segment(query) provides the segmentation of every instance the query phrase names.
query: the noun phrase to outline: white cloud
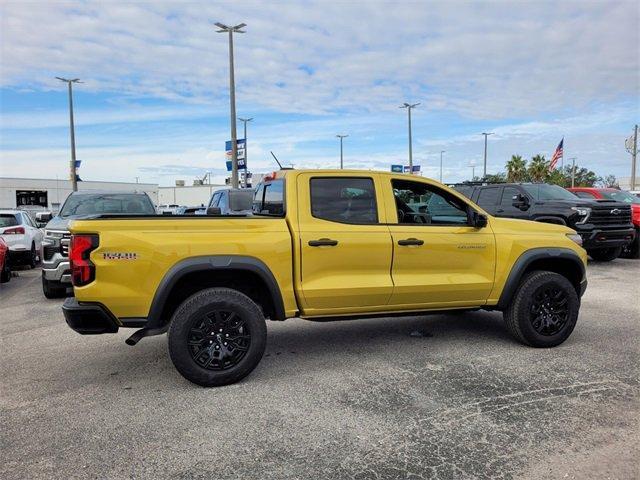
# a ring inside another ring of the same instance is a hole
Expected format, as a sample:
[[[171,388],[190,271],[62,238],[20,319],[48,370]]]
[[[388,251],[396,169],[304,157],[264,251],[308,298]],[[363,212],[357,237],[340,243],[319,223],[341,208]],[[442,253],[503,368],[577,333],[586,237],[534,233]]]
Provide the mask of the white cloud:
[[[210,26],[212,21],[246,21],[247,33],[236,38],[236,59],[239,103],[281,112],[327,113],[332,112],[374,112],[394,108],[399,100],[419,98],[426,109],[454,111],[470,117],[492,119],[587,108],[593,100],[611,101],[638,96],[640,64],[638,22],[640,16],[636,2],[407,2],[403,3],[353,2],[269,3],[265,2],[201,3],[2,3],[2,85],[59,88],[52,76],[71,73],[88,81],[82,88],[194,102],[226,103],[227,80],[227,40]]]

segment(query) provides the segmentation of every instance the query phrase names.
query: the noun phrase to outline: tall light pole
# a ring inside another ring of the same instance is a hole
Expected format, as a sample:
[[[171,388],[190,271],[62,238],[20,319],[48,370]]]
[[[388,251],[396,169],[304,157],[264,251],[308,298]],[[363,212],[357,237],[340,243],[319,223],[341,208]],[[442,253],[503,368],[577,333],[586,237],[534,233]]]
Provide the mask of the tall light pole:
[[[470,166],[472,169],[472,176],[471,181],[474,181],[475,177],[475,161],[471,161],[468,166]]]
[[[248,156],[247,149],[248,151],[247,143],[248,145],[247,136],[247,123],[253,120],[253,117],[247,119],[238,117],[238,120],[242,121],[244,128],[244,153],[245,165],[244,186],[246,189],[248,178],[247,180],[248,164]]]
[[[440,151],[440,181],[442,184],[443,176],[443,153],[447,152],[445,151]]]
[[[482,134],[484,137],[484,162],[483,175],[483,179],[485,179],[487,174],[487,138],[489,135],[493,135],[493,132],[483,132]]]
[[[229,39],[230,91],[230,112],[231,134],[232,160],[232,171],[231,184],[232,188],[238,188],[237,144],[236,118],[235,97],[234,61],[233,50],[233,33],[246,33],[241,29],[247,25],[244,23],[231,27],[218,22],[214,24],[219,28],[216,33],[228,33]]]
[[[575,185],[575,160],[578,158],[576,157],[570,157],[572,158],[567,159],[572,161],[571,176],[571,187],[573,188]]]
[[[421,103],[410,104],[406,102],[398,108],[406,108],[408,112],[408,129],[409,151],[409,173],[413,175],[412,147],[412,131],[411,114],[411,110]]]
[[[340,139],[340,169],[343,169],[343,139],[349,136],[350,135],[345,134],[341,135],[342,134],[339,134],[335,136]]]
[[[78,78],[72,79],[67,79],[60,77],[54,77],[57,79],[68,84],[69,109],[70,119],[70,138],[71,146],[70,175],[70,179],[72,183],[72,190],[77,192],[76,160],[75,135],[73,109],[73,98],[72,83],[83,83]]]

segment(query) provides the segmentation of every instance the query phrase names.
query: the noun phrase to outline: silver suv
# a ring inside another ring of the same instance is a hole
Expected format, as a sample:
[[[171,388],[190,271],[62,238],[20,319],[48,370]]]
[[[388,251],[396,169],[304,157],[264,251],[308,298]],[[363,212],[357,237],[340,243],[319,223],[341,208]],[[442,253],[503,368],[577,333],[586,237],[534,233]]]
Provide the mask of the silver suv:
[[[40,220],[49,220],[46,226],[41,252],[42,264],[42,282],[44,295],[48,298],[54,298],[65,296],[67,292],[67,288],[71,287],[71,275],[68,255],[70,239],[70,234],[68,230],[70,222],[75,219],[93,217],[103,215],[120,215],[124,216],[141,215],[156,215],[154,205],[146,193],[135,192],[131,193],[90,191],[72,192],[66,200],[59,213],[54,218],[47,218],[44,213],[39,214]]]

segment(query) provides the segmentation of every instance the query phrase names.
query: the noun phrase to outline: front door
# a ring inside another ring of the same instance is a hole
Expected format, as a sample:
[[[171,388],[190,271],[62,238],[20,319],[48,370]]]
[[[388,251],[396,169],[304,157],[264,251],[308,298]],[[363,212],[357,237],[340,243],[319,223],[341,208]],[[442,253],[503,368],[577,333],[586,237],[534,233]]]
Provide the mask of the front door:
[[[299,244],[300,258],[299,272],[302,294],[300,299],[305,315],[324,315],[381,310],[387,305],[393,289],[391,278],[392,244],[388,228],[381,219],[382,198],[378,186],[379,182],[378,175],[355,175],[348,177],[309,173],[300,175],[297,180],[298,194],[303,200],[298,203],[305,206],[298,212],[299,218],[296,240]]]
[[[520,208],[513,206],[513,201],[519,196],[524,195],[518,188],[509,186],[502,187],[502,192],[496,212],[497,216],[509,218],[526,219],[529,217],[528,209],[523,210]]]
[[[392,177],[385,186],[385,195],[389,197],[388,208],[395,208],[395,212],[387,211],[394,250],[392,272],[394,287],[389,307],[393,309],[410,309],[476,306],[484,304],[493,286],[495,262],[495,238],[490,226],[480,229],[469,225],[468,205],[464,199],[426,180],[410,180]]]

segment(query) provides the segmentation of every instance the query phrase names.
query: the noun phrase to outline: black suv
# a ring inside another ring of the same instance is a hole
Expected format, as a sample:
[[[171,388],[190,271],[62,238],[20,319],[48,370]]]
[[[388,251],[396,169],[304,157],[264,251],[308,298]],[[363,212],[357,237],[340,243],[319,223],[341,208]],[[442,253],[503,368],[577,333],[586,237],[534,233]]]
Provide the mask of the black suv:
[[[514,218],[565,225],[577,231],[583,239],[583,247],[595,261],[610,261],[618,257],[624,247],[632,241],[635,234],[631,218],[631,207],[627,204],[614,201],[601,201],[583,199],[557,185],[530,183],[515,184],[511,183],[488,184],[465,183],[452,185],[452,187],[469,198],[489,213],[498,217]]]

